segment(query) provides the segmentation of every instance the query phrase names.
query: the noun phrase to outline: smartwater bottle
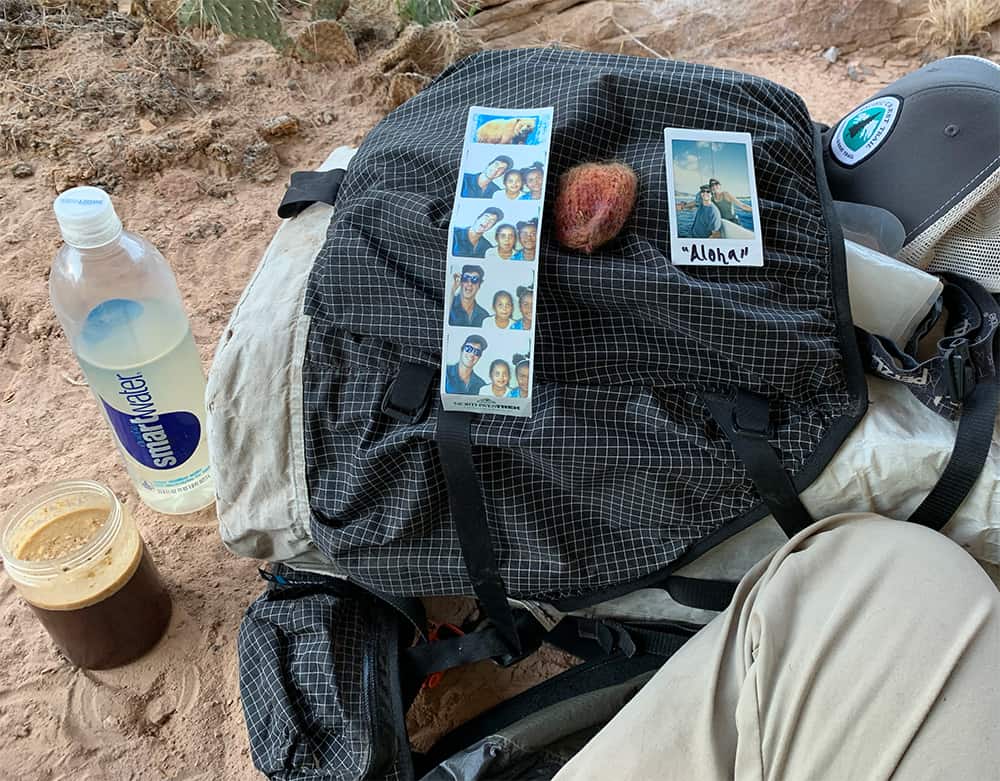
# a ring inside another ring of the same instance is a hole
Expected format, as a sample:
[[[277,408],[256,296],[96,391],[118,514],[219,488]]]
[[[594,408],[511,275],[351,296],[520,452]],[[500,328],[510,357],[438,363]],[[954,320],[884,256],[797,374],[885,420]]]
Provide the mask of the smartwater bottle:
[[[55,310],[102,413],[110,427],[129,474],[142,500],[151,508],[165,514],[184,514],[209,506],[214,500],[214,486],[210,473],[204,423],[204,375],[172,271],[160,252],[140,236],[124,231],[108,195],[97,187],[77,187],[60,194],[53,206],[65,244],[54,259],[50,277],[50,297]]]

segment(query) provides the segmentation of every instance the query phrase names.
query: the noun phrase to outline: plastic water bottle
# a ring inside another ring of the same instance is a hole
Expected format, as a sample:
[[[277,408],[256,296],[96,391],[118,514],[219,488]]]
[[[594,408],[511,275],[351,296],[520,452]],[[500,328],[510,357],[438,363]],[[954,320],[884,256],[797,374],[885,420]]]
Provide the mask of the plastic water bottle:
[[[172,271],[160,252],[140,236],[124,231],[108,195],[97,187],[77,187],[64,192],[55,200],[54,209],[65,244],[54,259],[50,277],[50,297],[55,310],[102,413],[112,431],[125,465],[141,499],[156,512],[182,515],[209,506],[215,499],[205,438],[204,375]]]

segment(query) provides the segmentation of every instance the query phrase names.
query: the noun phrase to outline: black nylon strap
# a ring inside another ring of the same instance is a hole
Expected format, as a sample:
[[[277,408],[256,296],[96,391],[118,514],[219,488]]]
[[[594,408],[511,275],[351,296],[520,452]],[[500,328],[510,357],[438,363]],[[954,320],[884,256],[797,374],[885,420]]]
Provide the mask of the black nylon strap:
[[[959,369],[967,373],[975,384],[960,401],[962,405],[955,445],[946,467],[935,486],[911,515],[909,521],[940,530],[950,519],[965,499],[980,475],[989,452],[1000,399],[1000,377],[998,373],[998,353],[997,336],[1000,319],[1000,306],[978,283],[953,275],[944,275],[950,285],[961,288],[975,312],[968,318],[975,323],[975,330],[962,333],[960,344],[966,357]],[[969,360],[970,352],[965,346],[968,342],[980,343],[982,348]]]
[[[408,673],[423,678],[431,673],[445,670],[488,659],[503,662],[510,652],[507,642],[495,627],[488,627],[457,637],[451,637],[413,646],[404,651],[404,663]],[[522,654],[526,655],[535,652],[547,638],[546,630],[526,611],[518,611],[515,620],[517,634],[522,646]]]
[[[483,608],[508,646],[508,652],[516,656],[520,655],[521,648],[512,611],[507,600],[507,593],[499,572],[488,526],[480,481],[473,462],[470,432],[473,413],[439,411],[437,421],[437,447],[448,490],[451,516],[462,551],[465,565],[475,592]]]
[[[937,483],[907,520],[939,530],[947,523],[966,497],[980,475],[990,449],[1000,393],[1000,387],[994,379],[988,382],[980,382],[966,400],[960,419],[955,445],[947,465]]]
[[[277,210],[278,216],[283,219],[295,217],[313,203],[319,202],[334,205],[342,181],[346,173],[342,168],[328,171],[313,171],[295,172],[291,174],[290,183]]]
[[[734,595],[739,582],[685,577],[673,575],[665,580],[663,587],[675,601],[682,605],[705,610],[720,611],[726,610]]]
[[[670,657],[679,650],[688,639],[694,634],[694,630],[685,632],[627,626],[627,631],[636,645],[637,653],[654,655],[666,658]]]
[[[791,537],[811,524],[813,520],[799,498],[797,490],[768,440],[769,427],[769,414],[767,398],[739,389],[733,397],[706,395],[705,402],[710,412],[730,441],[736,454],[744,465],[759,494],[784,532]]]
[[[422,364],[404,363],[400,367],[397,375],[391,383],[383,399],[381,408],[383,413],[398,421],[412,424],[422,419],[427,410],[438,373],[438,368]]]

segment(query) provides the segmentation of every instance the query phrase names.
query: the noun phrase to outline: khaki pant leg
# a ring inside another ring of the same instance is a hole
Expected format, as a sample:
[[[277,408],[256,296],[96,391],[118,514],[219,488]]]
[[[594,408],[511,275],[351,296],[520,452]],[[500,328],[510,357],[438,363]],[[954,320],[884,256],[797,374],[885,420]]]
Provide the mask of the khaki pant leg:
[[[1000,778],[1000,593],[968,553],[942,535],[914,525],[865,514],[843,514],[813,524],[759,564],[741,582],[732,605],[687,643],[610,723],[556,776],[556,781],[767,779],[773,781],[915,779],[986,781]]]

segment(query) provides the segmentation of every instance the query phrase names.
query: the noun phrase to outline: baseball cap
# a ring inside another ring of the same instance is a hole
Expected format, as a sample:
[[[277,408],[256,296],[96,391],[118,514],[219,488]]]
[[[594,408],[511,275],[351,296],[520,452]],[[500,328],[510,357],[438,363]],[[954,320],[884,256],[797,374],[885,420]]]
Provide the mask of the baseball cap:
[[[976,56],[953,56],[932,63],[893,82],[823,132],[824,164],[834,200],[873,205],[894,213],[904,225],[905,239],[897,258],[931,272],[952,271],[975,279],[992,292],[1000,292],[1000,65]]]

